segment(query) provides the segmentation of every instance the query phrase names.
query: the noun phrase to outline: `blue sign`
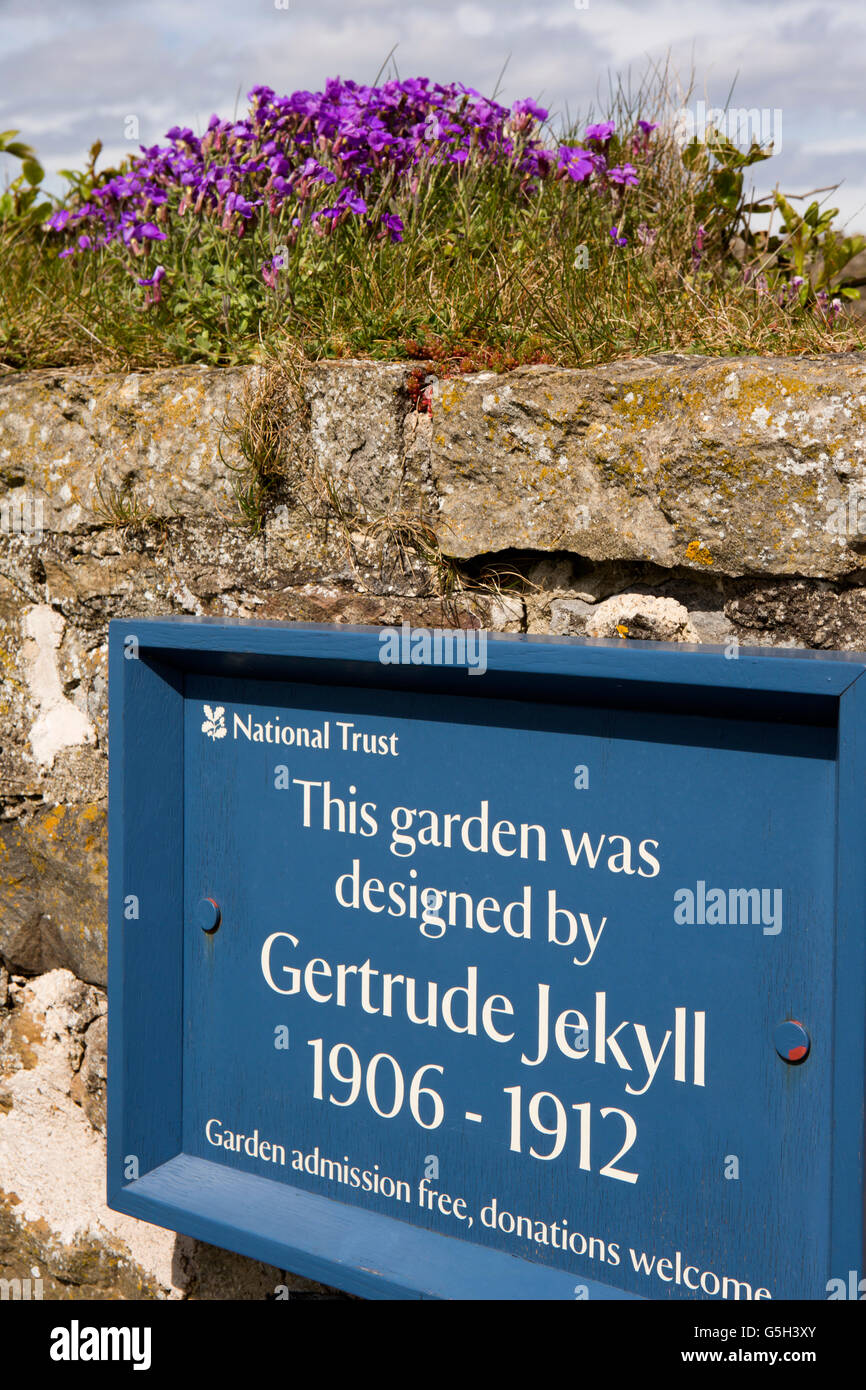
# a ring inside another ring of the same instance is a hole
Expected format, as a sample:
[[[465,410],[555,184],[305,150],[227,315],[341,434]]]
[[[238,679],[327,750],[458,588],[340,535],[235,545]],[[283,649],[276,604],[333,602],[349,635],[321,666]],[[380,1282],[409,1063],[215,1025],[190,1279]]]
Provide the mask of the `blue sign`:
[[[863,657],[837,653],[704,649],[507,636],[383,633],[374,629],[172,619],[111,623],[109,1204],[116,1209],[367,1296],[716,1300],[827,1299],[831,1282],[863,1267],[864,1019],[866,1015],[866,690]]]

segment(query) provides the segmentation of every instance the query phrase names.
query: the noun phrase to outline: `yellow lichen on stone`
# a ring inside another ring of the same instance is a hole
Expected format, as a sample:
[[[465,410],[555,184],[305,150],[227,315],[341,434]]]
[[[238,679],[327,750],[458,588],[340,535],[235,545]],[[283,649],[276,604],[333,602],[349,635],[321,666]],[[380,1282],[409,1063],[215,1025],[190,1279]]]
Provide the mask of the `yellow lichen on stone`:
[[[57,805],[48,814],[43,822],[43,829],[51,838],[55,837],[58,826],[65,816],[67,808],[63,805]]]
[[[705,565],[712,565],[714,561],[712,556],[701,540],[694,540],[686,547],[686,557],[691,561]]]

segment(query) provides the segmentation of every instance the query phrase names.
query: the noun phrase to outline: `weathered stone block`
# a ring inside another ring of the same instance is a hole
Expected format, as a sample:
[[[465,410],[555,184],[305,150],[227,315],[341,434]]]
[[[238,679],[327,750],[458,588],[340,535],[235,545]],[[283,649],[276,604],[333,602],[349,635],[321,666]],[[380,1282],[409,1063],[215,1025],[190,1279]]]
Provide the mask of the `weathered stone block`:
[[[460,558],[514,547],[544,551],[567,550],[594,560],[639,560],[730,575],[765,573],[836,577],[860,568],[863,537],[850,520],[852,488],[866,497],[866,359],[862,353],[813,361],[768,359],[664,361],[641,360],[581,371],[535,366],[500,376],[485,374],[443,382],[433,415],[431,472],[442,503],[438,526],[442,546]]]
[[[104,984],[106,977],[107,866],[106,853],[106,813],[103,805],[41,807],[14,820],[0,821],[0,951],[14,973],[37,974],[57,968],[68,968],[83,980]]]
[[[112,491],[133,495],[142,512],[165,516],[225,507],[231,495],[231,464],[242,462],[236,448],[222,438],[224,417],[252,368],[175,367],[123,375],[81,368],[11,374],[0,380],[0,481],[13,502],[18,491],[42,501],[45,529],[67,533],[98,522]]]

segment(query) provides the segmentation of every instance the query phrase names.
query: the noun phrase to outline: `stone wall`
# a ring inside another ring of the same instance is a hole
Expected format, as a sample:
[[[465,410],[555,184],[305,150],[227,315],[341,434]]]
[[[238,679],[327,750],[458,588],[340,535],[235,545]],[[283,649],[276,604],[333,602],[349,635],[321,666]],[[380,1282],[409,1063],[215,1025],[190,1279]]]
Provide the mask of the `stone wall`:
[[[121,376],[74,370],[8,374],[0,383],[0,1278],[42,1277],[49,1297],[267,1297],[279,1286],[311,1294],[316,1286],[107,1211],[103,1201],[105,1038],[107,623],[110,618],[182,613],[382,625],[480,625],[499,630],[639,640],[866,649],[866,354],[811,360],[654,358],[583,371],[544,367],[440,379],[414,364],[322,363],[299,370],[180,368]]]

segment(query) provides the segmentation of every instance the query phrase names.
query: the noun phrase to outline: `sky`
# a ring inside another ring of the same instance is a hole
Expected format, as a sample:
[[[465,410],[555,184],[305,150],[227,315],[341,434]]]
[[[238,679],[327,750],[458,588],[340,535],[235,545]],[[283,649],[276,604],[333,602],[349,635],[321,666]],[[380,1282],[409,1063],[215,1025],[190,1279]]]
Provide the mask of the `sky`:
[[[790,195],[844,181],[831,200],[848,232],[866,232],[866,84],[861,76],[866,33],[865,0],[834,0],[833,5],[800,0],[545,0],[486,0],[463,4],[450,0],[203,0],[0,0],[0,130],[15,128],[35,147],[56,191],[65,186],[56,171],[82,165],[95,138],[104,141],[103,162],[113,162],[143,144],[157,143],[175,123],[203,131],[212,112],[227,116],[245,110],[248,89],[262,82],[278,91],[317,90],[330,75],[372,83],[387,62],[387,74],[459,81],[508,103],[522,96],[540,100],[555,117],[583,115],[594,101],[600,109],[611,77],[630,75],[633,83],[653,65],[669,61],[685,86],[695,80],[688,109],[698,121],[697,100],[723,107],[734,82],[732,105],[763,111],[764,131],[774,138],[779,152],[754,175],[760,192],[778,183]],[[0,160],[0,184],[13,162]]]

